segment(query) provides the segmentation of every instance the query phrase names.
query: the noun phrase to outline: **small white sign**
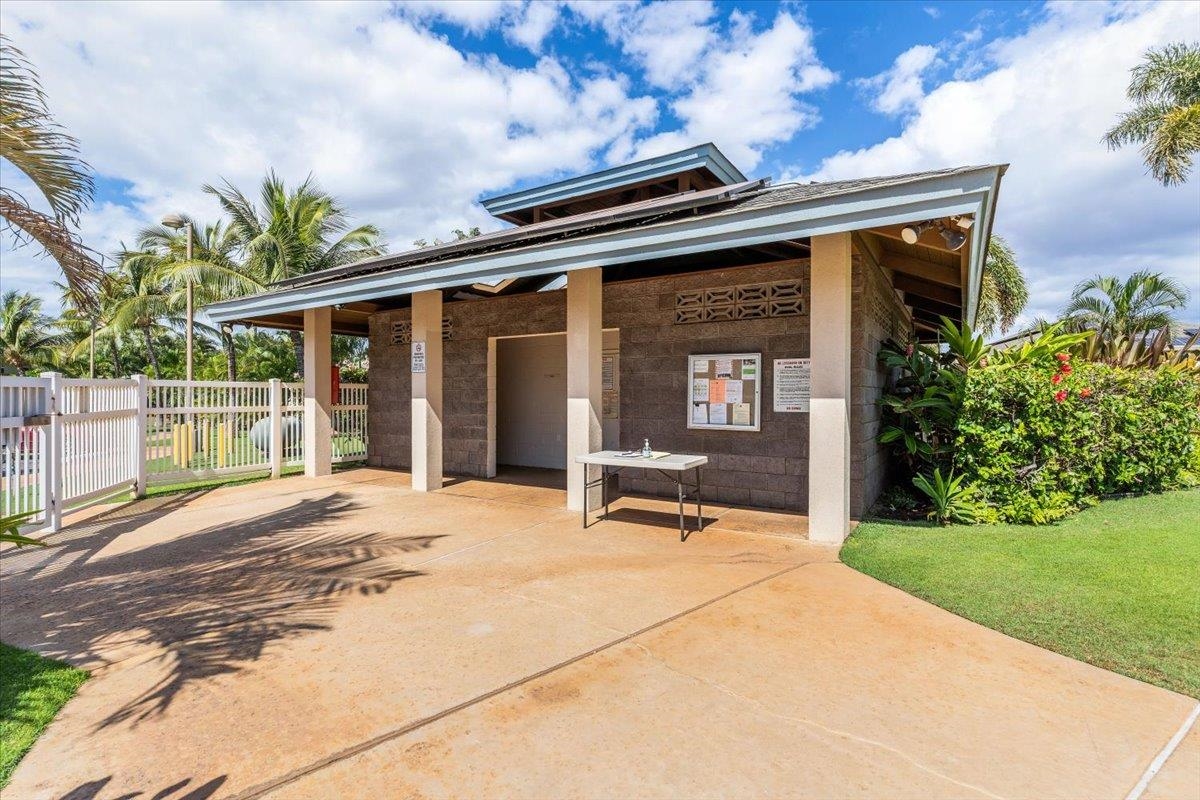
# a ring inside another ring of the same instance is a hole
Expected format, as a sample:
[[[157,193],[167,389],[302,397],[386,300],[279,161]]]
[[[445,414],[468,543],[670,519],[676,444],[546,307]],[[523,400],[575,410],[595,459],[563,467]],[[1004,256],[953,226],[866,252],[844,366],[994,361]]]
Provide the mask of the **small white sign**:
[[[426,343],[423,341],[413,341],[411,344],[411,373],[426,373]]]
[[[775,413],[807,413],[810,409],[811,387],[811,359],[805,358],[795,359],[774,359],[774,381],[773,385],[774,409]]]

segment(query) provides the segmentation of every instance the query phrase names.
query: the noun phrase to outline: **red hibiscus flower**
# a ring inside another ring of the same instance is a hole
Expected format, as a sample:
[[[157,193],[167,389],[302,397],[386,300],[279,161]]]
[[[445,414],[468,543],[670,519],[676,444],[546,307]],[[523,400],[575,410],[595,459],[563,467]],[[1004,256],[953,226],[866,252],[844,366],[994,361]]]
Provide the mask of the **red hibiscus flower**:
[[[1068,393],[1065,389],[1059,391],[1055,393],[1054,397],[1055,403],[1060,403],[1064,402],[1068,395]]]
[[[1061,375],[1068,375],[1072,373],[1073,369],[1069,363],[1063,362],[1060,368]]]
[[[1057,385],[1062,381],[1063,377],[1062,373],[1056,373],[1051,377],[1052,384]]]
[[[1061,352],[1056,354],[1056,357],[1059,361],[1064,363],[1070,360],[1071,357],[1069,353]]]
[[[1079,393],[1081,397],[1086,398],[1092,396],[1092,389],[1084,387],[1086,388],[1081,389]]]

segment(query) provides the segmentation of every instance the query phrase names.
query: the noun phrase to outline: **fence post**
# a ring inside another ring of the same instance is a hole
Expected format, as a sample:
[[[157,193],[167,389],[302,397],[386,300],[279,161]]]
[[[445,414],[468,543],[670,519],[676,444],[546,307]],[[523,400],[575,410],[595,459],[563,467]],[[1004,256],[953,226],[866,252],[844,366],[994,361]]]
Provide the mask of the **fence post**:
[[[270,426],[270,462],[271,478],[280,478],[282,473],[283,459],[283,391],[282,381],[278,378],[269,380]]]
[[[137,411],[134,428],[133,457],[134,461],[133,468],[135,479],[135,497],[144,497],[147,490],[148,408],[148,377],[142,374],[132,376],[136,383],[136,397]]]
[[[46,498],[46,523],[51,533],[61,530],[64,487],[63,419],[61,415],[63,403],[61,375],[53,372],[44,372],[40,376],[49,380],[49,398],[48,411],[50,423],[47,438],[47,456],[45,464]]]

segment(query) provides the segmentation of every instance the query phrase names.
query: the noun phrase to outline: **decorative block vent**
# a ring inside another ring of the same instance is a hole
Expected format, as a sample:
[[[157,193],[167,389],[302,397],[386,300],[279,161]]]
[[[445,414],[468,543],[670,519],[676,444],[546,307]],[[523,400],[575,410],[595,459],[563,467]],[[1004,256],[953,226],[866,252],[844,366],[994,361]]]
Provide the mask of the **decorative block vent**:
[[[392,323],[392,334],[391,341],[392,345],[410,344],[412,340],[412,323],[409,321],[400,321]],[[450,341],[453,337],[453,324],[451,318],[443,317],[442,324],[442,337],[443,341]]]
[[[802,280],[776,282],[685,291],[675,294],[675,324],[752,319],[803,315],[806,311],[803,296],[805,286]]]

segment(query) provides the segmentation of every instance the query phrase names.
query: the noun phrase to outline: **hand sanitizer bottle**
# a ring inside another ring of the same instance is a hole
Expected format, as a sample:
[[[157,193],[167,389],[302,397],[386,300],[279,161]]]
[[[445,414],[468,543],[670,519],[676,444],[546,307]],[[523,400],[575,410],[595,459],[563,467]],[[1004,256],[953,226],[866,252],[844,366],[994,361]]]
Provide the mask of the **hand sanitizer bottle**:
[[[653,452],[649,441],[646,437],[642,450],[642,456],[646,458],[652,458]]]

